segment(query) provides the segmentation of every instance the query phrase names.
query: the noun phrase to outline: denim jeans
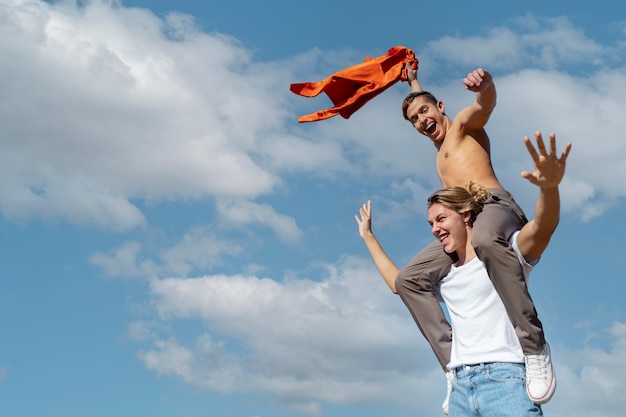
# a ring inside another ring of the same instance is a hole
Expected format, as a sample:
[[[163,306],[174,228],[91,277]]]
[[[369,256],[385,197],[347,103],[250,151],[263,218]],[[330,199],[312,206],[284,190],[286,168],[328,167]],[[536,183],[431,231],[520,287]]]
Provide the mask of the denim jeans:
[[[533,403],[527,396],[525,385],[525,364],[495,362],[491,363],[469,366],[461,366],[455,370],[455,379],[453,380],[449,406],[449,417],[532,417],[543,416],[541,407]]]

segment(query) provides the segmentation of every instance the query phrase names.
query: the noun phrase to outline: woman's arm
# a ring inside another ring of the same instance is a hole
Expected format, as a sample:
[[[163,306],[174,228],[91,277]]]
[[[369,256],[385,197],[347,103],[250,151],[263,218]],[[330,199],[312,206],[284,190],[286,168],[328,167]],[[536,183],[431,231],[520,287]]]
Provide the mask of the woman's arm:
[[[355,218],[359,226],[359,234],[364,241],[369,252],[379,272],[393,293],[397,293],[395,286],[395,280],[400,270],[391,260],[387,255],[371,230],[371,201],[368,200],[360,209],[360,217],[355,214]]]
[[[539,258],[546,248],[559,222],[560,204],[559,185],[565,173],[566,160],[571,148],[571,143],[567,144],[560,158],[556,157],[556,141],[554,133],[550,133],[550,152],[546,149],[540,132],[535,132],[539,153],[535,148],[528,137],[523,138],[534,163],[534,172],[523,171],[521,175],[540,189],[539,196],[535,209],[535,217],[524,226],[517,237],[517,244],[521,253],[527,261],[531,261]]]

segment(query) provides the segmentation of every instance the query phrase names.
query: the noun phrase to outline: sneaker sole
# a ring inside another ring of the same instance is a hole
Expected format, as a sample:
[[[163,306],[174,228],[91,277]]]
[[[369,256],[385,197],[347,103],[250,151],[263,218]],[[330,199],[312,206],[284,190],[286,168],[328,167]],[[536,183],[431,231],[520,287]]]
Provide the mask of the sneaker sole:
[[[529,397],[535,404],[540,405],[544,404],[550,401],[555,391],[556,387],[556,379],[554,375],[553,373],[553,375],[550,386],[547,393],[543,396],[539,398],[533,398],[527,390],[527,394]]]

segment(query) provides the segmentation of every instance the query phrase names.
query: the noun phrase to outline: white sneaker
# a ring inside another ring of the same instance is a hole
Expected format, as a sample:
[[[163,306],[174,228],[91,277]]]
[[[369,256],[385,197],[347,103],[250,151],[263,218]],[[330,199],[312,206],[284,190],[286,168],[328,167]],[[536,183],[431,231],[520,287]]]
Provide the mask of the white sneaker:
[[[526,388],[528,397],[536,404],[546,404],[552,397],[556,387],[556,380],[551,361],[550,349],[547,342],[542,352],[537,355],[531,355],[525,356],[526,374]]]
[[[449,401],[452,388],[452,382],[454,378],[454,374],[453,371],[447,371],[446,373],[447,387],[447,393],[444,401],[442,405],[442,410],[445,415],[448,415],[449,407]]]

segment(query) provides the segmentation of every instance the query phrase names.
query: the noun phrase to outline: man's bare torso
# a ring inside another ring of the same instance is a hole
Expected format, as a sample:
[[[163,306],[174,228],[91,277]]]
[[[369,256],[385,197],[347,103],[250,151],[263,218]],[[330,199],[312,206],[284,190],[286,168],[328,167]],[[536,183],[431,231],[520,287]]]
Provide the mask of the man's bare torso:
[[[469,132],[463,132],[459,125],[452,123],[451,129],[447,132],[446,136],[438,150],[436,161],[437,171],[443,187],[459,186],[466,187],[473,180],[487,188],[503,188],[497,179],[490,160],[490,146],[489,139],[484,129],[480,129]]]

